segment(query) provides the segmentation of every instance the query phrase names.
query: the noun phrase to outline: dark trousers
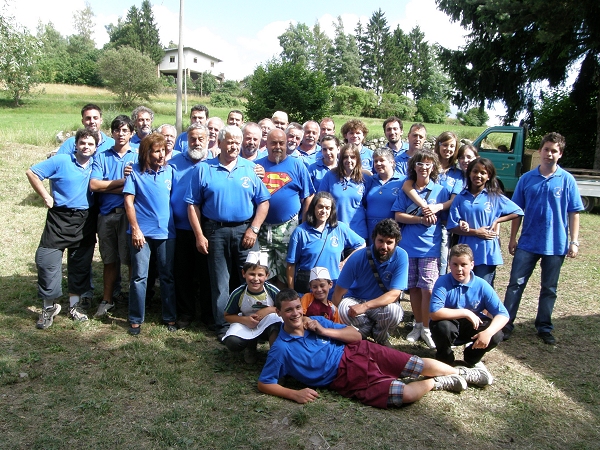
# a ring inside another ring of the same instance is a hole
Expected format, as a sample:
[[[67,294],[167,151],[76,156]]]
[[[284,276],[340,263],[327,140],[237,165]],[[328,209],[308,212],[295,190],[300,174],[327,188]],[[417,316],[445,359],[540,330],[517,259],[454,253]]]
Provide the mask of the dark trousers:
[[[471,342],[473,336],[489,327],[491,320],[484,320],[482,325],[479,326],[478,330],[474,330],[473,325],[469,320],[463,319],[452,320],[430,321],[430,328],[432,337],[436,345],[436,359],[450,365],[453,365],[455,359],[452,345],[459,345]],[[472,366],[478,363],[486,353],[496,347],[503,339],[503,335],[502,331],[498,331],[491,339],[487,348],[481,349],[474,349],[472,345],[465,346],[464,353],[464,360],[467,366]]]

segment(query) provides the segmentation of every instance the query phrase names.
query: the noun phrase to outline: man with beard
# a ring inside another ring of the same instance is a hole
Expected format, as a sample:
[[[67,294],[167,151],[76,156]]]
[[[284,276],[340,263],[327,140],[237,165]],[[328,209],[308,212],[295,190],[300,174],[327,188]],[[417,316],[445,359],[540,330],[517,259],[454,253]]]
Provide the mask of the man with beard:
[[[291,234],[299,223],[299,212],[303,218],[315,192],[306,167],[300,158],[289,157],[286,151],[286,135],[282,130],[274,129],[269,133],[267,141],[268,156],[260,159],[255,162],[265,168],[265,175],[263,180],[271,195],[269,211],[265,221],[265,225],[259,234],[259,238],[261,253],[265,254],[268,262],[269,274],[275,278],[274,283],[279,287],[286,287],[287,255],[287,249]]]
[[[173,181],[171,193],[171,203],[176,231],[176,239],[174,261],[174,276],[177,311],[177,326],[181,329],[187,328],[193,320],[200,319],[206,323],[212,322],[212,307],[207,255],[199,252],[196,247],[196,239],[189,220],[185,195],[191,179],[191,175],[195,166],[206,159],[207,154],[208,132],[207,126],[195,121],[186,131],[187,140],[186,151],[178,154],[168,162],[173,168]],[[204,289],[200,294],[199,288]]]
[[[154,115],[153,111],[151,109],[144,106],[139,106],[132,111],[131,119],[134,125],[136,133],[132,137],[130,142],[131,148],[138,149],[142,139],[152,132],[152,126]]]
[[[403,124],[401,119],[395,116],[391,116],[383,122],[383,128],[385,136],[388,141],[386,145],[393,153],[395,159],[397,159],[400,154],[408,150],[408,142],[402,142],[403,130]]]
[[[201,104],[197,104],[192,107],[190,113],[190,125],[198,123],[206,126],[209,115],[209,111],[206,106]],[[175,143],[175,150],[183,152],[187,150],[188,139],[187,138],[187,131],[185,131],[179,135]]]
[[[346,262],[337,281],[332,301],[339,311],[339,316],[343,323],[354,326],[364,339],[371,337],[381,345],[390,346],[389,336],[402,320],[403,312],[398,300],[402,292],[408,285],[408,257],[406,252],[397,246],[401,238],[399,225],[392,219],[384,219],[376,225],[372,234],[373,245],[356,251]]]
[[[402,175],[407,175],[408,163],[410,159],[417,151],[422,149],[426,139],[427,133],[425,125],[421,123],[416,123],[410,126],[408,137],[408,150],[399,154],[396,158],[396,170]]]
[[[254,161],[267,155],[267,151],[260,151],[260,144],[262,137],[262,132],[259,126],[253,122],[247,122],[242,129],[243,136],[241,146],[241,151],[240,153],[241,157],[251,161]]]
[[[216,157],[219,155],[220,151],[218,144],[218,136],[220,131],[224,126],[224,122],[218,117],[213,117],[208,120],[206,125],[208,130],[208,142],[207,149],[208,153],[207,158],[211,159]]]
[[[316,161],[318,154],[318,140],[320,132],[319,124],[314,121],[306,121],[303,126],[303,138],[298,148],[301,157],[307,167]]]
[[[218,157],[199,164],[192,170],[190,183],[185,196],[190,224],[195,236],[195,244],[198,251],[208,256],[210,281],[211,285],[213,315],[215,322],[215,329],[219,342],[224,337],[229,325],[224,318],[224,312],[229,296],[230,277],[237,277],[237,285],[243,284],[241,269],[246,260],[249,251],[258,251],[257,236],[269,209],[269,192],[254,171],[254,163],[238,157],[243,134],[237,126],[226,126],[219,132],[218,143],[221,152]]]
[[[292,156],[297,158],[301,156],[298,148],[303,139],[304,133],[302,126],[299,123],[293,122],[288,125],[285,131],[286,135],[286,152],[288,156]]]

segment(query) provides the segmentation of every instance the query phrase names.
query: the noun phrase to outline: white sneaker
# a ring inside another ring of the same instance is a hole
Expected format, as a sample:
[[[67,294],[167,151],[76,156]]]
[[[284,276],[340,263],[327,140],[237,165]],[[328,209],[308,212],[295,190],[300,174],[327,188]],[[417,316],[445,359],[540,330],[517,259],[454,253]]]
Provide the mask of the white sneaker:
[[[110,310],[115,307],[114,303],[108,303],[107,301],[103,301],[99,304],[97,312],[94,315],[95,318],[100,318],[105,316],[108,312]]]
[[[415,324],[412,331],[408,334],[406,339],[407,341],[412,343],[416,342],[420,339],[421,335],[422,325],[419,325]]]
[[[75,321],[81,322],[89,320],[84,310],[79,306],[79,303],[77,303],[71,307],[68,314],[68,317]]]
[[[436,346],[432,338],[430,329],[428,328],[423,327],[421,330],[420,336],[421,338],[431,350],[436,348]]]
[[[472,384],[481,387],[487,386],[492,384],[494,379],[489,371],[479,368],[472,368],[458,367],[459,373],[467,382],[468,384]]]
[[[434,377],[434,390],[442,390],[454,392],[459,392],[464,391],[467,387],[467,382],[462,376],[458,375],[448,375],[444,376],[440,376]]]

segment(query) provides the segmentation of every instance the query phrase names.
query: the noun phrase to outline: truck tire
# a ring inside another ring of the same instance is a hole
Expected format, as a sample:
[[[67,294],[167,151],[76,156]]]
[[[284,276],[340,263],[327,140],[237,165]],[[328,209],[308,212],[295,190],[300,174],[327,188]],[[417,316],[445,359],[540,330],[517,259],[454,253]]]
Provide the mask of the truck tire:
[[[584,208],[585,212],[591,212],[594,208],[596,204],[596,200],[598,200],[594,197],[590,197],[584,196],[582,197],[582,201]]]

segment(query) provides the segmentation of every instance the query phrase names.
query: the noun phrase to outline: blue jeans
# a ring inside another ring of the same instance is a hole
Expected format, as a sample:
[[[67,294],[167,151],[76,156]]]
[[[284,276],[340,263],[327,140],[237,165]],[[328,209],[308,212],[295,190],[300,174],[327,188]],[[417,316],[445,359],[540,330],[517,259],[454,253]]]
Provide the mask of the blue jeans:
[[[561,255],[546,255],[536,254],[517,248],[513,260],[509,283],[505,296],[504,304],[509,313],[510,319],[506,327],[511,332],[514,328],[514,323],[520,303],[523,292],[538,260],[541,260],[541,286],[538,305],[538,309],[535,324],[538,333],[551,332],[553,328],[551,317],[557,295],[557,288],[560,272],[565,256]]]
[[[243,236],[249,224],[243,224],[233,227],[223,226],[207,220],[203,225],[205,235],[209,243],[208,250],[208,266],[211,286],[212,304],[213,315],[217,334],[226,332],[229,325],[224,318],[224,313],[229,298],[230,278],[233,277],[237,287],[244,281],[241,275],[241,269],[246,260],[249,251],[259,251],[258,238],[253,247],[245,250],[242,246]]]
[[[494,282],[496,271],[496,265],[491,265],[481,264],[479,265],[475,265],[473,271],[475,275],[485,280],[490,286],[494,287]]]
[[[164,323],[176,322],[176,305],[173,275],[173,268],[175,244],[175,239],[158,239],[146,238],[146,242],[141,249],[136,249],[132,243],[131,236],[128,240],[130,246],[132,274],[129,297],[129,323],[134,324],[143,324],[145,314],[145,303],[151,252],[156,254],[160,285],[162,305],[162,319]]]

